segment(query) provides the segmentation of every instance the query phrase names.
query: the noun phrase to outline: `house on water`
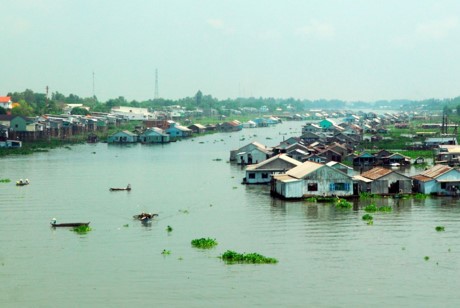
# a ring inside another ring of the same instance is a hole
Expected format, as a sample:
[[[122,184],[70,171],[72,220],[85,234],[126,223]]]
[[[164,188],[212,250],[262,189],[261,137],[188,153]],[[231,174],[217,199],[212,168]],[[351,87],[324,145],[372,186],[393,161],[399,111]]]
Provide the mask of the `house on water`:
[[[139,136],[139,141],[146,144],[151,143],[169,143],[170,141],[170,136],[167,134],[161,129],[156,127],[153,127],[146,130],[141,134]]]
[[[273,174],[278,174],[283,173],[293,168],[302,164],[302,163],[290,157],[285,154],[279,154],[277,155],[257,164],[246,166],[246,176],[243,180],[243,183],[250,184],[255,184],[270,183]]]
[[[269,158],[273,155],[272,149],[258,142],[254,141],[236,150],[230,151],[230,161],[235,161],[239,164],[245,164],[243,165],[249,164],[258,163],[263,161]]]
[[[323,164],[308,161],[282,174],[273,176],[273,180],[271,183],[271,193],[288,199],[293,198],[299,198],[311,196],[349,196],[353,195],[353,180],[351,176],[339,170]]]
[[[361,192],[368,192],[374,194],[387,194],[408,193],[412,193],[412,179],[393,170],[381,167],[375,167],[357,176],[353,177],[358,183],[360,193]]]
[[[419,174],[412,177],[414,185],[414,191],[425,194],[432,194],[450,196],[456,196],[460,195],[460,171],[451,167],[444,165],[438,164],[427,170]]]
[[[114,135],[109,136],[107,140],[107,143],[116,143],[123,144],[130,143],[134,143],[138,142],[138,135],[126,130],[112,134]]]

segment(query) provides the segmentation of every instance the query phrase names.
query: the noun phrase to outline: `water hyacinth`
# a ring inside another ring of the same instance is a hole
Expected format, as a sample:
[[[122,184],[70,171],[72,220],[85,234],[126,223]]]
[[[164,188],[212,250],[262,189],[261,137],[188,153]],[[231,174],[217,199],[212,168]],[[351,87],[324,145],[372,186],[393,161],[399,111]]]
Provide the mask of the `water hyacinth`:
[[[373,220],[373,216],[369,214],[366,214],[362,216],[362,219],[366,221],[371,221]]]
[[[352,208],[352,204],[349,202],[343,199],[338,199],[335,203],[336,208],[346,209],[351,208]]]
[[[199,239],[195,239],[191,241],[191,245],[196,248],[205,249],[209,249],[214,247],[218,245],[217,241],[215,239],[207,238],[201,238]]]
[[[79,234],[85,234],[90,231],[92,230],[89,226],[85,225],[81,225],[83,226],[78,226],[71,229],[71,231],[75,232]]]
[[[390,212],[392,211],[392,207],[390,206],[381,206],[383,207],[379,207],[378,210],[380,212]]]
[[[241,254],[234,251],[228,250],[221,256],[222,259],[228,263],[238,263],[261,264],[273,264],[278,263],[278,259],[266,257],[257,253]]]
[[[436,226],[435,230],[439,232],[444,231],[445,231],[445,227],[443,226]]]
[[[375,204],[371,204],[367,205],[364,209],[364,211],[369,212],[376,212],[378,209]]]

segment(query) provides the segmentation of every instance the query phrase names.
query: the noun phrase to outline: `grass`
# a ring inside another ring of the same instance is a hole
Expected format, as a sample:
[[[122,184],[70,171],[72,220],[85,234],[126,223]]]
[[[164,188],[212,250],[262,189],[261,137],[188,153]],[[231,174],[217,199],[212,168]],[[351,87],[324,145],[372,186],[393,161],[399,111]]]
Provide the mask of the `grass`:
[[[257,253],[255,253],[241,254],[234,251],[228,250],[221,256],[222,260],[223,260],[230,264],[235,263],[258,264],[273,264],[278,263],[278,260],[274,258],[266,257]]]
[[[85,234],[90,231],[92,230],[89,226],[85,225],[80,226],[76,227],[75,227],[70,230],[79,234]]]
[[[191,241],[191,245],[196,248],[205,249],[209,249],[214,247],[218,245],[217,241],[215,239],[207,238],[201,238],[199,239],[195,239]]]

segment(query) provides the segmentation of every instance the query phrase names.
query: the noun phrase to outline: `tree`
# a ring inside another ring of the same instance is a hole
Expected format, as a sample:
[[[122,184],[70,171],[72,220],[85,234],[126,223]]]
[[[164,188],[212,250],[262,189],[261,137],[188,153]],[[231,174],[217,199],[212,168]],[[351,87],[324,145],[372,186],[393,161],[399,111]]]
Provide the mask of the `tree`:
[[[89,111],[87,109],[78,107],[76,107],[72,109],[71,112],[72,115],[88,115],[89,113]]]
[[[195,96],[195,100],[198,107],[199,105],[200,107],[202,99],[203,95],[201,91],[199,89]]]
[[[25,100],[20,100],[19,103],[19,105],[12,108],[12,113],[13,115],[28,116],[34,116],[33,109]]]
[[[0,114],[6,114],[6,109],[2,107],[0,107]]]

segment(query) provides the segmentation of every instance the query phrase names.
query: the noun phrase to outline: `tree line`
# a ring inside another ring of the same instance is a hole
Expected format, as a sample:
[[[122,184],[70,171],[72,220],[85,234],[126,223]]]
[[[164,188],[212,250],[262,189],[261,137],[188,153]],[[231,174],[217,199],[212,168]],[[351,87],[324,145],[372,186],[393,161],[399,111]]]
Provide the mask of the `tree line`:
[[[7,94],[16,104],[10,112],[15,115],[32,116],[44,114],[61,114],[66,104],[82,104],[94,112],[109,112],[113,106],[126,106],[146,108],[153,110],[166,110],[172,106],[179,105],[188,110],[194,110],[198,108],[204,110],[214,109],[221,114],[227,115],[233,110],[240,110],[246,108],[253,108],[259,110],[263,107],[271,113],[287,111],[302,113],[312,109],[346,109],[355,108],[364,109],[381,108],[411,110],[417,109],[432,110],[441,110],[452,113],[454,108],[460,115],[460,97],[448,99],[430,99],[418,101],[412,100],[381,100],[373,102],[357,101],[351,102],[335,99],[302,100],[291,98],[275,98],[251,97],[220,100],[208,94],[204,94],[199,90],[195,95],[174,100],[161,98],[142,101],[133,100],[129,101],[122,96],[109,99],[104,102],[99,101],[96,96],[84,98],[74,94],[65,95],[57,91],[48,96],[43,93],[36,93],[28,88],[22,92],[11,92]],[[86,109],[76,108],[71,113],[83,114],[87,113]],[[0,107],[0,114],[5,114],[6,110]]]

